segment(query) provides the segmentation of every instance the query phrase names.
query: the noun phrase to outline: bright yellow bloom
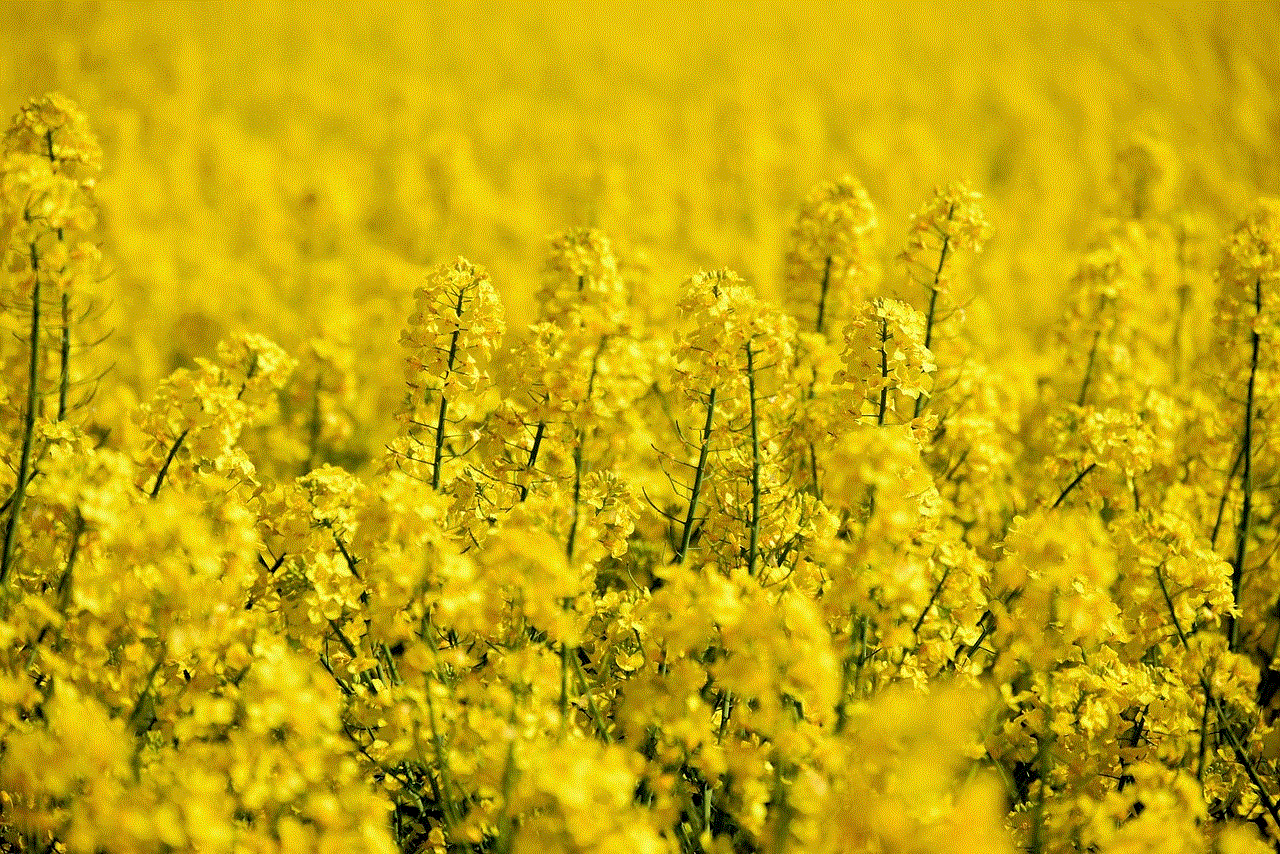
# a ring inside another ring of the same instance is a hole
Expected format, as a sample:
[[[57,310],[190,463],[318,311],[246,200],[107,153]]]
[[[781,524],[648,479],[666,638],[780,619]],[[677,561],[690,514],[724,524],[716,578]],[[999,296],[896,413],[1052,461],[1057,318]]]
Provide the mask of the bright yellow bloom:
[[[844,318],[849,308],[859,303],[875,283],[879,273],[875,245],[878,227],[876,211],[864,187],[855,178],[844,176],[838,180],[820,185],[807,196],[792,228],[784,276],[790,301],[803,307],[802,316],[813,317],[813,329],[821,333]]]

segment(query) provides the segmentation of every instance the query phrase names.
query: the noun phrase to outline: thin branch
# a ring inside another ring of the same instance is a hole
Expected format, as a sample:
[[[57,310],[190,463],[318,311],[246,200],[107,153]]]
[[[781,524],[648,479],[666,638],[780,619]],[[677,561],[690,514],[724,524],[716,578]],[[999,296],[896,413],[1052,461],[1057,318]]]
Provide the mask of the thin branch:
[[[1251,361],[1247,388],[1243,442],[1243,468],[1241,480],[1242,496],[1242,507],[1237,532],[1236,551],[1232,566],[1232,591],[1234,605],[1239,609],[1253,498],[1252,456],[1255,384],[1259,359],[1260,335],[1256,322],[1251,328]],[[1236,652],[1239,646],[1239,622],[1234,612],[1227,615],[1227,630],[1229,651]],[[1255,281],[1255,316],[1260,317],[1263,310],[1261,280],[1259,276]]]
[[[705,476],[714,416],[717,389],[713,388],[708,398],[707,413],[704,427],[701,447],[683,530],[681,542],[676,552],[674,561],[677,565],[683,563],[692,539],[698,501],[700,496],[703,480]]]
[[[1232,483],[1236,476],[1244,457],[1244,446],[1242,445],[1236,456],[1233,464],[1224,484],[1223,489],[1210,539],[1212,547],[1216,548],[1216,542],[1224,516],[1224,512],[1230,492]]]
[[[828,255],[825,260],[823,276],[820,291],[820,295],[817,312],[816,323],[816,332],[822,335],[825,331],[825,317],[828,293],[830,282],[830,276],[833,260],[832,256]]]
[[[33,241],[30,246],[30,260],[33,276],[33,295],[29,343],[28,386],[23,428],[23,437],[13,503],[5,533],[2,558],[0,556],[0,589],[4,586],[12,567],[21,515],[25,501],[31,460],[39,398],[41,283],[38,249]]]
[[[1088,474],[1098,466],[1095,461],[1081,471],[1062,492],[1052,506],[1051,509],[1055,509],[1060,506],[1067,497],[1084,478]]]
[[[754,576],[758,556],[761,504],[760,469],[760,447],[754,362],[754,354],[749,340],[745,346],[750,412],[750,427],[752,447],[751,485],[752,497],[749,539],[748,564],[748,575]]]
[[[155,483],[150,493],[149,497],[153,499],[157,496],[164,482],[167,472],[189,432],[189,427],[181,432],[170,449],[162,466],[157,475]]]

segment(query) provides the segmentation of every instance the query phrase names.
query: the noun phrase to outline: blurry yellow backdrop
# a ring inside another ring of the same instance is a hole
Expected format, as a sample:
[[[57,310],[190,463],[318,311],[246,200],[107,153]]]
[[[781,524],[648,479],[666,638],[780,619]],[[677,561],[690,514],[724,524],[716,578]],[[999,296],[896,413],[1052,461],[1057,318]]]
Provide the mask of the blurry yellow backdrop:
[[[731,265],[766,293],[776,292],[788,228],[800,198],[815,182],[848,172],[864,182],[881,214],[886,260],[901,248],[909,215],[939,182],[962,177],[985,195],[996,236],[982,260],[969,324],[988,349],[1007,353],[1011,335],[1034,341],[1059,315],[1058,301],[1091,224],[1110,209],[1115,156],[1136,134],[1168,148],[1177,166],[1161,192],[1182,213],[1206,213],[1224,233],[1258,194],[1280,192],[1280,14],[1275,4],[611,4],[54,4],[19,2],[0,5],[0,105],[13,112],[29,96],[58,89],[82,105],[104,142],[106,168],[99,187],[105,253],[111,264],[117,374],[146,390],[173,366],[241,326],[273,336],[287,347],[315,333],[355,342],[364,372],[398,372],[396,337],[421,266],[462,254],[490,268],[513,316],[527,316],[547,235],[576,224],[598,225],[634,265],[646,265],[657,311],[670,302],[667,291],[698,268]]]

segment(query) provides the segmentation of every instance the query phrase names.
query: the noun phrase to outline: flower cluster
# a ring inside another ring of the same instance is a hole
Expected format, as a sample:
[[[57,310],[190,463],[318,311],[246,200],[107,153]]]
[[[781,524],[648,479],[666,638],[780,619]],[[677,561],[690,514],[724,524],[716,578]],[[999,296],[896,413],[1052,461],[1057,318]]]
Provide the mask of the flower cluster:
[[[838,180],[820,185],[805,200],[790,234],[790,248],[787,254],[785,278],[791,300],[804,307],[806,316],[812,304],[814,313],[813,328],[820,334],[845,315],[848,308],[860,302],[877,282],[878,265],[876,241],[878,224],[876,211],[864,187],[854,178],[846,176]]]
[[[845,328],[844,372],[840,375],[862,392],[854,395],[854,412],[862,413],[865,406],[872,407],[877,423],[883,424],[888,415],[897,411],[897,395],[916,399],[926,392],[926,378],[937,368],[926,343],[926,319],[920,312],[898,300],[878,298],[864,304]]]
[[[497,295],[487,275],[464,258],[434,269],[425,284],[414,292],[416,306],[400,339],[401,345],[408,350],[407,378],[410,388],[446,396],[473,391],[485,377],[485,367],[505,329],[505,321]]]
[[[491,152],[426,138],[434,189],[368,204],[286,181],[288,238],[257,244],[237,226],[282,212],[251,205],[206,236],[262,250],[273,276],[261,294],[313,293],[268,336],[245,330],[251,311],[164,318],[193,351],[176,348],[120,377],[94,373],[91,298],[120,296],[154,269],[123,267],[120,283],[101,276],[99,242],[132,259],[131,228],[96,212],[101,151],[81,111],[51,95],[25,105],[6,136],[0,184],[5,339],[0,356],[0,454],[9,473],[0,502],[0,852],[46,852],[731,854],[1182,850],[1199,854],[1262,854],[1280,841],[1280,518],[1275,341],[1280,260],[1280,202],[1262,199],[1232,232],[1213,216],[1172,218],[1206,172],[1155,136],[1136,136],[1088,198],[1098,216],[1077,221],[1048,270],[1070,294],[1046,301],[1060,316],[1035,321],[1036,347],[1002,325],[1023,309],[1018,224],[1000,164],[983,173],[983,196],[963,182],[937,189],[913,218],[895,206],[892,175],[869,184],[907,232],[899,280],[883,282],[878,215],[866,187],[850,176],[818,185],[800,204],[786,248],[761,243],[773,267],[716,242],[726,221],[765,222],[719,209],[690,227],[703,257],[727,257],[734,267],[674,275],[657,226],[631,244],[593,226],[551,236],[520,300],[509,256],[487,272],[462,258],[425,269],[439,235],[469,238],[467,162]],[[453,205],[426,238],[410,212],[435,193]],[[359,257],[363,315],[334,296]],[[252,145],[225,123],[210,128],[209,151]],[[528,177],[512,167],[488,188],[519,197]],[[747,187],[754,179],[726,160],[711,183]],[[416,155],[377,163],[379,175],[423,171]],[[725,112],[725,125],[751,138],[754,115]],[[205,180],[214,193],[233,183],[211,157]],[[109,137],[113,154],[141,131],[122,122]],[[617,226],[616,211],[584,207],[585,220]],[[1014,236],[991,242],[988,209]]]
[[[913,279],[942,294],[949,294],[951,290],[951,274],[946,262],[948,254],[959,251],[980,252],[992,234],[981,207],[982,195],[962,183],[956,183],[936,190],[931,197],[911,218],[911,228],[906,247],[899,257]]]

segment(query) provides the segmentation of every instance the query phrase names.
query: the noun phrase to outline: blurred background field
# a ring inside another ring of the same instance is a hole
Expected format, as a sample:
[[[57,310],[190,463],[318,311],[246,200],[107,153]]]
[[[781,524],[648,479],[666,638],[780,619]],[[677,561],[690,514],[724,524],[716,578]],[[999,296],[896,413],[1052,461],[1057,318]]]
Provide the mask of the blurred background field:
[[[814,183],[848,173],[864,182],[880,212],[889,292],[901,278],[888,261],[901,249],[911,213],[937,183],[963,178],[984,194],[996,235],[976,272],[968,328],[991,354],[1022,358],[1061,315],[1061,296],[1092,226],[1118,205],[1117,155],[1136,138],[1169,155],[1150,201],[1173,215],[1205,215],[1223,235],[1259,194],[1280,192],[1280,8],[1273,4],[692,4],[677,3],[435,4],[57,4],[13,2],[0,5],[0,102],[13,112],[27,97],[58,89],[80,104],[103,140],[106,167],[99,186],[105,256],[110,260],[110,347],[118,378],[143,394],[171,369],[242,327],[270,335],[289,348],[316,334],[353,346],[370,414],[400,392],[397,335],[423,266],[462,254],[489,268],[514,318],[528,317],[547,235],[575,225],[596,225],[611,235],[632,271],[643,271],[655,313],[663,313],[680,281],[701,267],[732,266],[767,294],[777,292],[787,232],[799,201]]]

